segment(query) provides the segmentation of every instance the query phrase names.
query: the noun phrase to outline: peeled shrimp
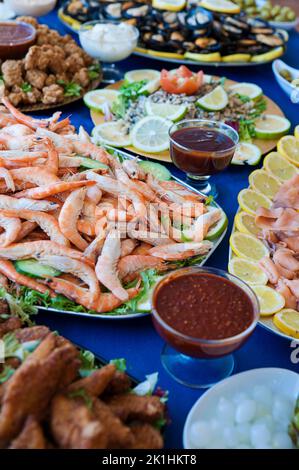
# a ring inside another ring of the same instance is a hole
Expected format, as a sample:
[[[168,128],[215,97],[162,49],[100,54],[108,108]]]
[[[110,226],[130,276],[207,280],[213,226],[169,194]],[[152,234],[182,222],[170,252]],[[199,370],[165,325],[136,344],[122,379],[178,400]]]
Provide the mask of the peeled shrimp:
[[[25,275],[18,273],[11,262],[7,260],[0,260],[0,272],[6,276],[10,280],[14,282],[44,294],[49,293],[53,298],[54,293],[46,286],[39,282]]]
[[[121,251],[121,246],[120,235],[116,230],[111,230],[108,234],[104,243],[100,257],[99,257],[96,265],[95,270],[97,277],[102,284],[106,287],[117,297],[123,301],[128,300],[128,295],[126,290],[122,286],[117,274],[117,264],[120,257]]]
[[[212,248],[213,244],[208,241],[203,241],[198,243],[192,242],[182,243],[178,243],[151,248],[149,251],[149,255],[157,257],[166,260],[180,260],[197,255],[201,255],[205,254]]]
[[[67,238],[78,248],[83,251],[88,247],[88,243],[82,237],[79,233],[77,227],[77,222],[81,211],[83,206],[86,193],[86,188],[83,187],[73,191],[68,195],[60,212],[58,220],[60,229],[65,236]]]
[[[59,179],[59,182],[41,186],[37,188],[33,188],[25,190],[15,194],[15,198],[21,198],[25,197],[35,199],[43,199],[53,195],[61,193],[67,191],[72,191],[78,188],[85,186],[92,186],[94,183],[94,181],[85,181],[65,182],[61,182]]]

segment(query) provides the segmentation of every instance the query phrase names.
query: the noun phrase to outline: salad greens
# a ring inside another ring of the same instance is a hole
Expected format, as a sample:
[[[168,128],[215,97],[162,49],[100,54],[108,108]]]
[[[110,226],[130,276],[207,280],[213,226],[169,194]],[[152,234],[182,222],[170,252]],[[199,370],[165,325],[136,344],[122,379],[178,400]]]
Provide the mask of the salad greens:
[[[100,76],[101,68],[99,64],[97,63],[93,64],[88,67],[88,75],[90,80],[94,80],[98,78]]]
[[[260,117],[267,107],[267,103],[264,97],[262,96],[255,101],[255,107],[251,110],[247,119],[240,120],[239,125],[238,134],[239,132],[240,141],[246,142],[250,143],[256,134],[255,129],[255,120]],[[237,94],[238,97],[244,104],[252,100],[248,96]]]
[[[113,102],[111,107],[111,111],[118,119],[122,119],[125,115],[127,110],[132,102],[136,101],[138,97],[142,95],[146,95],[147,93],[145,86],[148,82],[148,80],[141,80],[141,81],[129,83],[124,83],[119,89],[119,95],[117,99]]]
[[[0,299],[5,300],[9,307],[11,315],[19,317],[24,324],[31,326],[33,323],[30,316],[38,313],[38,309],[36,308],[35,304],[27,301],[20,295],[13,295],[7,292],[4,287],[0,287]]]
[[[59,80],[56,82],[64,88],[64,96],[67,97],[80,97],[81,95],[82,90],[82,86],[76,83],[70,82],[68,82],[68,83],[63,80]]]
[[[26,93],[28,93],[32,91],[32,86],[31,84],[27,82],[23,82],[21,85],[21,89]]]

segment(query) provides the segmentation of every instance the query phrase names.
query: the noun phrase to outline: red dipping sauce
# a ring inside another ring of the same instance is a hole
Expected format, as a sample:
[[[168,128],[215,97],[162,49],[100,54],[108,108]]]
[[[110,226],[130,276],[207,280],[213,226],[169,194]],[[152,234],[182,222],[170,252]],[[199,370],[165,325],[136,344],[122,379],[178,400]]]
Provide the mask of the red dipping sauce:
[[[3,22],[0,22],[0,59],[4,60],[9,59],[19,59],[23,58],[26,54],[29,48],[35,43],[36,37],[36,32],[35,28],[31,25],[23,22],[11,21],[7,21]]]
[[[187,355],[197,357],[212,357],[225,355],[240,347],[253,330],[258,316],[258,304],[255,296],[248,286],[232,276],[223,277],[199,268],[187,268],[172,273],[164,278],[155,289],[153,297],[153,306],[154,310],[153,321],[158,332],[171,346]]]
[[[196,175],[207,176],[223,171],[230,163],[235,151],[235,144],[232,139],[221,131],[200,127],[184,127],[173,132],[171,136],[171,143],[170,150],[172,161],[178,168],[187,173]]]

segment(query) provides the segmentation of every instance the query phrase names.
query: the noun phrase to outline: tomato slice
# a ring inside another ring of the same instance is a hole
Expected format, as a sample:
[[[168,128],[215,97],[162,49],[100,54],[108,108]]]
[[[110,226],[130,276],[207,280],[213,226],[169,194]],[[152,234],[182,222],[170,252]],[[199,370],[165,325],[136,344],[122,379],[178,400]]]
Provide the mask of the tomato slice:
[[[184,94],[191,95],[197,92],[201,86],[203,82],[203,72],[194,73],[187,68],[187,67],[183,65],[176,69],[169,71],[164,69],[161,71],[160,82],[161,86],[163,90],[169,93],[178,94]]]

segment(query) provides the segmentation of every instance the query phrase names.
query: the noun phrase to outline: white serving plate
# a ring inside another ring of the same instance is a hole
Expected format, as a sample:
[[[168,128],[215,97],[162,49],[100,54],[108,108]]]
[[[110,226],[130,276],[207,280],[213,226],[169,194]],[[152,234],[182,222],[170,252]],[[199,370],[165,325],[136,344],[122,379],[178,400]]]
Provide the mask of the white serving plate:
[[[183,432],[183,445],[185,449],[193,449],[190,439],[190,429],[192,424],[199,420],[204,420],[208,418],[221,396],[229,396],[237,392],[247,392],[252,389],[254,385],[264,385],[271,386],[278,395],[280,393],[286,396],[295,403],[299,393],[299,374],[287,369],[277,368],[260,368],[239,373],[223,380],[204,393],[196,402],[191,409],[186,420]]]

